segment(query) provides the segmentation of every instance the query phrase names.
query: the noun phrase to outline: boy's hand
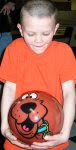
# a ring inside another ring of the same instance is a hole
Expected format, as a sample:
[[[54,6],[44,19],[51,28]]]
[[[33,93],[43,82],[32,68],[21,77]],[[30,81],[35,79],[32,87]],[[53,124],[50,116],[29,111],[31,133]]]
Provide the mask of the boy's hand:
[[[32,149],[29,145],[25,144],[20,141],[11,133],[10,129],[6,129],[5,133],[4,134],[4,135],[11,143],[16,145],[22,148],[28,149]]]
[[[69,138],[69,136],[65,134],[61,133],[56,135],[51,136],[47,136],[49,135],[45,136],[45,139],[46,141],[42,143],[36,142],[35,142],[30,146],[34,149],[38,149],[37,150],[39,149],[40,150],[44,149],[42,150],[46,149],[47,150],[48,148],[52,148],[63,143],[67,142]]]

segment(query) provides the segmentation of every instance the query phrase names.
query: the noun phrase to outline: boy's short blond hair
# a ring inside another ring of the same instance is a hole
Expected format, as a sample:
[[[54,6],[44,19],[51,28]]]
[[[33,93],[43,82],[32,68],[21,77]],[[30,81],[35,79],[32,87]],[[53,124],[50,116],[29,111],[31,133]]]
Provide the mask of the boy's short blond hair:
[[[57,23],[57,13],[58,15],[57,11],[58,13],[57,9],[54,4],[51,0],[26,0],[24,4],[21,9],[20,16],[20,20],[21,24],[22,22],[24,15],[29,14],[27,15],[33,16],[40,17],[38,18],[47,17],[51,17],[53,14]]]

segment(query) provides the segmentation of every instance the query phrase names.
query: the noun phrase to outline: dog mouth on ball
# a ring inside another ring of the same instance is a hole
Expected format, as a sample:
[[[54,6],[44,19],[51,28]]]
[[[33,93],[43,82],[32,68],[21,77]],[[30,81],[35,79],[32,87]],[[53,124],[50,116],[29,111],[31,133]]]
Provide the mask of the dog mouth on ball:
[[[26,132],[28,132],[32,130],[34,126],[34,123],[28,118],[23,122],[21,123],[22,129]]]

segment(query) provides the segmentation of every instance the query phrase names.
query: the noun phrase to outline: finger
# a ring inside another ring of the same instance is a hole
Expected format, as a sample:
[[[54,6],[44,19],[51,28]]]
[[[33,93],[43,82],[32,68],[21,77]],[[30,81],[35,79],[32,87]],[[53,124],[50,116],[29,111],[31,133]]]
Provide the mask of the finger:
[[[39,146],[41,147],[33,145],[30,147],[34,150],[48,150],[48,148],[47,147],[43,147]]]
[[[50,141],[48,142],[38,143],[34,142],[31,147],[33,148],[33,147],[37,148],[41,147],[39,148],[50,148],[55,146],[56,145],[56,141]]]
[[[30,149],[32,148],[28,145],[24,144],[17,140],[15,141],[11,141],[11,143],[23,148]]]
[[[13,6],[12,9],[13,12],[15,10],[15,6]]]
[[[13,140],[14,141],[18,139],[14,136],[10,134],[7,134],[6,136],[11,142]]]
[[[7,10],[7,15],[11,14],[10,13],[10,10]]]
[[[31,147],[35,146],[33,147],[39,147],[44,148],[48,147],[46,142],[44,143],[38,143],[34,142],[31,146]]]
[[[2,13],[2,9],[1,8],[0,13]]]
[[[5,16],[7,9],[6,7],[5,7],[3,7],[0,12],[4,14]]]
[[[4,15],[4,9],[3,7],[0,11],[0,13],[3,13]]]
[[[3,11],[4,16],[5,14],[6,16],[7,11],[5,8]]]
[[[11,132],[7,131],[5,134],[5,137],[9,139],[10,140],[17,140],[17,139],[14,135],[13,136]]]
[[[51,136],[47,135],[45,136],[44,139],[50,141],[54,141],[59,138],[59,134]]]
[[[30,146],[34,149],[37,149],[42,150],[40,149],[44,150],[47,150],[48,148],[48,146],[46,142],[42,143],[39,143],[35,142]]]

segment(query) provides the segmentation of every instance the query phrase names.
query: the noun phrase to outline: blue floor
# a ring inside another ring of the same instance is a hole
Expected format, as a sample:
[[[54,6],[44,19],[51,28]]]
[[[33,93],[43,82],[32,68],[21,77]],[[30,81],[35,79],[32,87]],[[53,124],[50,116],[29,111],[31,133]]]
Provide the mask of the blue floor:
[[[74,121],[71,132],[70,139],[70,149],[68,150],[76,150],[76,121]]]

